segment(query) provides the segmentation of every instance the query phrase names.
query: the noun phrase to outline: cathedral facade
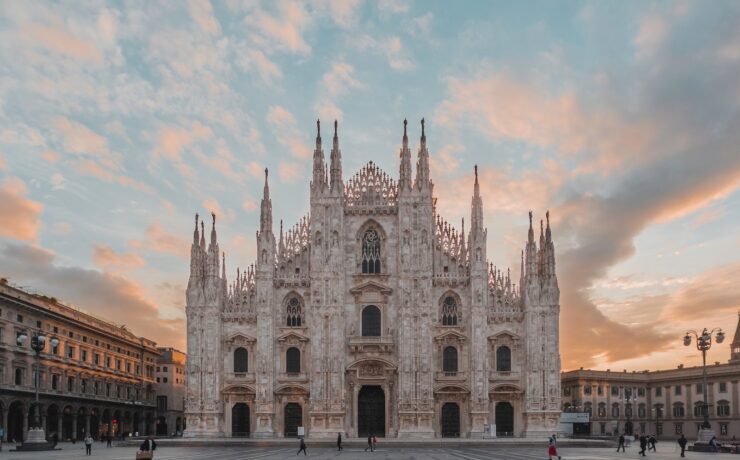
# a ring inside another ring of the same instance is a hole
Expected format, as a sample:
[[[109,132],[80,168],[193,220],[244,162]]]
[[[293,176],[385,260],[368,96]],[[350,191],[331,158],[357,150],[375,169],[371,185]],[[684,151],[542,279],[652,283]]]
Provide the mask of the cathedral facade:
[[[549,217],[536,242],[531,215],[517,284],[508,271],[497,270],[487,261],[486,232],[476,166],[468,234],[463,220],[459,231],[437,213],[429,169],[429,156],[423,122],[414,175],[405,121],[397,181],[370,162],[345,182],[336,122],[328,165],[325,160],[318,122],[308,213],[291,228],[275,234],[267,171],[260,211],[256,262],[227,282],[224,256],[219,247],[214,216],[208,242],[204,224],[196,219],[187,292],[187,384],[185,436],[272,437],[304,435],[309,438],[359,436],[436,438],[440,437],[539,436],[557,431],[560,411],[559,295]]]

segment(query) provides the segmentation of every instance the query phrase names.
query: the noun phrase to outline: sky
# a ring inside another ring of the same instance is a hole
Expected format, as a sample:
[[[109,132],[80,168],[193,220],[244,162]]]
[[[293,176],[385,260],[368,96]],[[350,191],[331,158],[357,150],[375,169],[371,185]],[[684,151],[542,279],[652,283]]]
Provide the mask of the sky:
[[[403,119],[408,118],[413,152],[418,147],[419,121],[424,116],[439,212],[451,223],[469,216],[473,165],[479,166],[491,262],[512,268],[516,279],[531,208],[538,220],[550,209],[561,297],[561,352],[563,370],[581,367],[643,370],[697,364],[699,352],[680,343],[685,330],[723,326],[732,340],[740,304],[740,1],[666,2],[606,1],[486,2],[321,0],[309,2],[223,0],[192,2],[0,2],[0,277],[31,291],[55,297],[166,345],[185,349],[184,294],[194,213],[217,213],[219,237],[230,276],[253,261],[265,167],[269,168],[275,225],[282,218],[288,228],[308,211],[308,190],[316,118],[327,128],[338,119],[345,181],[370,159],[396,178]],[[727,343],[709,351],[709,362],[729,359]]]

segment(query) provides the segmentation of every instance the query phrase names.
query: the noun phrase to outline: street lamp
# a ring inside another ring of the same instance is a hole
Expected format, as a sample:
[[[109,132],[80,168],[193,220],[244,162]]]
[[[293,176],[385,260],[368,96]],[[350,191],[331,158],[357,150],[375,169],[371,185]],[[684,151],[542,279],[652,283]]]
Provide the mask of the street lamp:
[[[39,408],[40,364],[40,354],[45,348],[47,338],[42,332],[34,333],[31,337],[31,347],[35,354],[35,361],[36,363],[34,376],[35,398],[34,411],[32,425],[29,429],[26,441],[16,450],[30,450],[34,451],[45,450],[51,450],[52,446],[45,440],[45,433],[41,423]],[[28,334],[22,331],[17,337],[17,345],[22,346],[29,338]],[[52,347],[58,346],[59,340],[55,337],[50,340]]]
[[[724,332],[719,328],[715,328],[710,331],[706,328],[700,333],[693,330],[687,331],[683,339],[683,344],[690,347],[692,340],[692,334],[696,339],[696,349],[702,352],[703,364],[703,405],[702,409],[703,415],[703,422],[699,431],[699,441],[704,442],[708,442],[715,435],[709,422],[708,403],[708,389],[707,376],[706,357],[707,351],[712,347],[712,336],[714,335],[716,342],[720,345],[724,340]]]

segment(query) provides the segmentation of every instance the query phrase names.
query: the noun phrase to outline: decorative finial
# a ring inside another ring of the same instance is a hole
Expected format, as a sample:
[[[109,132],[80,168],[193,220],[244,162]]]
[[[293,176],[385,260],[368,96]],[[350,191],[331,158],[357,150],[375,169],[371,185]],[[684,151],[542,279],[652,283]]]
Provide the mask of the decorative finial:
[[[265,168],[265,178],[267,182],[268,174],[268,168]]]
[[[320,138],[320,119],[317,119],[316,123],[317,127],[317,137]]]
[[[335,138],[339,135],[337,135],[338,123],[336,119],[335,118],[334,125],[334,136]]]
[[[425,122],[424,118],[421,119],[422,134],[421,135],[423,139],[425,136]]]
[[[541,218],[540,222],[541,226],[541,235],[545,234],[544,233],[543,221]]]
[[[213,221],[213,227],[215,228],[216,217],[215,212],[212,211],[211,213]]]
[[[550,227],[549,218],[549,210],[547,210],[546,213],[547,226],[548,228]]]
[[[199,216],[197,212],[195,215],[195,226],[197,232],[197,230]]]
[[[530,209],[529,214],[529,218],[530,228],[532,228],[532,221],[533,217],[533,213]]]
[[[404,128],[404,137],[407,137],[407,119],[405,118],[403,122]]]

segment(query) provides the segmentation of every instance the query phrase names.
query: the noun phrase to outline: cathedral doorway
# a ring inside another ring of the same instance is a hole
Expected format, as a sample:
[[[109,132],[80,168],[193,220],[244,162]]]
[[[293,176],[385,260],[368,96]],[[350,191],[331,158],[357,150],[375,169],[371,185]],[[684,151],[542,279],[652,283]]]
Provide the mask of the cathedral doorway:
[[[302,407],[297,403],[287,403],[284,409],[284,437],[294,437],[298,436],[298,427],[302,425]]]
[[[232,425],[231,429],[232,433],[232,437],[245,437],[250,435],[250,413],[249,406],[244,403],[237,403],[232,408]],[[179,417],[178,422],[179,424]]]
[[[365,385],[360,389],[358,397],[358,437],[366,437],[372,435],[379,437],[385,437],[385,395],[382,388],[376,385],[369,386]]]
[[[449,402],[444,404],[442,407],[441,416],[441,431],[442,437],[460,437],[460,410],[458,404]]]
[[[23,403],[17,401],[10,404],[8,411],[8,415],[6,435],[8,442],[21,442],[24,440]]]
[[[514,428],[514,415],[513,406],[508,402],[497,402],[495,410],[495,414],[496,432],[497,436],[513,436]]]
[[[633,424],[631,421],[627,421],[625,424],[624,429],[624,434],[628,435],[632,435],[633,433]]]

